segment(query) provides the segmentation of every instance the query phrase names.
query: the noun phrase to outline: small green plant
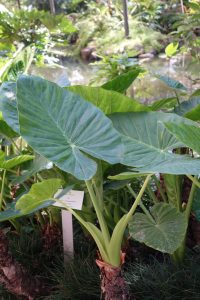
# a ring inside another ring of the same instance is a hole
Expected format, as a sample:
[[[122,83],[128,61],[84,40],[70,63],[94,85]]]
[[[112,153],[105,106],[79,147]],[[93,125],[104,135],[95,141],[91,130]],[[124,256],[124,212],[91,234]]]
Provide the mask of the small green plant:
[[[177,53],[177,48],[178,50],[179,43],[170,43],[165,49],[165,53],[168,58],[171,58],[173,56]]]
[[[35,9],[30,11],[22,10],[15,11],[14,13],[6,12],[0,12],[0,42],[4,44],[11,45],[14,43],[22,43],[26,46],[30,45],[35,46],[36,50],[36,54],[41,54],[46,51],[49,46],[56,42],[61,41],[64,43],[68,36],[70,34],[76,31],[75,27],[74,27],[69,19],[63,15],[54,16],[47,12],[43,11],[39,11]]]
[[[92,64],[98,66],[98,71],[96,77],[97,78],[92,79],[91,84],[97,84],[95,83],[101,84],[105,83],[110,80],[114,79],[114,78],[129,72],[130,71],[134,71],[135,69],[135,74],[140,75],[138,74],[144,70],[138,66],[138,62],[137,60],[133,58],[129,58],[127,54],[123,54],[125,55],[116,55],[111,57],[109,56],[103,56],[101,61]]]
[[[199,31],[199,22],[200,6],[199,2],[193,1],[191,1],[187,3],[187,7],[188,9],[186,13],[183,13],[179,15],[178,20],[174,23],[172,27],[174,31],[171,33],[173,36],[174,40],[180,41],[184,41],[182,47],[180,47],[180,51],[184,53],[189,52],[194,59],[199,61],[200,60],[199,51],[200,44]]]
[[[18,75],[23,73],[26,74],[31,65],[32,62],[34,57],[35,49],[34,47],[28,46],[25,48],[22,44],[19,48],[12,56],[10,59],[9,57],[5,63],[4,59],[4,64],[2,68],[0,68],[0,82],[9,81],[16,81]]]

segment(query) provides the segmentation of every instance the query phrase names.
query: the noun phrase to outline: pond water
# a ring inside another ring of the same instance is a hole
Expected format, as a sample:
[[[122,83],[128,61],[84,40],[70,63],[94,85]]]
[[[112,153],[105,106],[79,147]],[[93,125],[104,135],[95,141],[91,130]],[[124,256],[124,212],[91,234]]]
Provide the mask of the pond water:
[[[163,55],[154,59],[144,59],[139,61],[139,64],[149,71],[141,78],[136,79],[130,88],[128,93],[132,97],[143,103],[148,104],[156,100],[174,96],[174,92],[158,79],[152,75],[155,74],[167,75],[183,83],[188,89],[189,93],[192,93],[195,89],[200,88],[200,64],[192,63],[188,57],[178,56],[167,61]],[[67,86],[69,82],[73,85],[83,84],[87,85],[96,74],[98,71],[98,67],[91,64],[87,64],[77,59],[69,58],[56,65],[50,64],[46,67],[37,67],[33,66],[31,70],[31,74],[39,75],[62,86]]]

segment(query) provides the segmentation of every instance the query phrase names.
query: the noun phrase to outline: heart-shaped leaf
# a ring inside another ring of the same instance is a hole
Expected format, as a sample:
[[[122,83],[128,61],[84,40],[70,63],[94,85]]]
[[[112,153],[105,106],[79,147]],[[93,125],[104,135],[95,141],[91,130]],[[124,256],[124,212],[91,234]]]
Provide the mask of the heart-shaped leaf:
[[[53,162],[61,169],[69,173],[82,180],[88,180],[96,173],[97,167],[96,162],[87,156],[89,155],[101,159],[113,164],[119,162],[123,151],[123,147],[120,134],[114,129],[111,122],[100,110],[77,95],[52,83],[38,77],[32,76],[21,76],[17,83],[17,96],[20,126],[20,131],[25,140],[39,153]]]
[[[143,112],[139,113],[128,113],[114,114],[110,116],[116,129],[124,136],[123,140],[125,149],[121,162],[126,165],[136,167],[140,173],[157,173],[180,174],[200,174],[200,160],[191,158],[185,155],[178,155],[172,152],[173,149],[185,146],[184,142],[181,142],[172,134],[167,130],[163,122],[174,122],[177,124],[187,124],[197,126],[196,123],[184,118],[182,118],[174,114],[159,112]]]
[[[185,235],[187,227],[187,220],[184,214],[177,211],[178,210],[169,204],[165,203],[158,203],[153,206],[151,210],[152,220],[146,215],[142,213],[136,213],[133,218],[129,225],[129,230],[132,237],[136,240],[140,242],[144,243],[148,246],[165,253],[174,253],[184,240]]]

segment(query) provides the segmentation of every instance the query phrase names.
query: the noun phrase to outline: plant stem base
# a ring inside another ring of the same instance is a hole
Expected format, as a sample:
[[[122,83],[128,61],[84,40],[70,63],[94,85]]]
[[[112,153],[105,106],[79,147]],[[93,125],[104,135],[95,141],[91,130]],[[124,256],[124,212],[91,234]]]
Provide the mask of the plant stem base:
[[[122,273],[121,266],[119,267],[114,267],[100,260],[96,260],[96,262],[101,271],[101,288],[103,299],[108,300],[135,300],[135,298],[134,297],[130,295],[129,290],[127,284],[124,279]]]

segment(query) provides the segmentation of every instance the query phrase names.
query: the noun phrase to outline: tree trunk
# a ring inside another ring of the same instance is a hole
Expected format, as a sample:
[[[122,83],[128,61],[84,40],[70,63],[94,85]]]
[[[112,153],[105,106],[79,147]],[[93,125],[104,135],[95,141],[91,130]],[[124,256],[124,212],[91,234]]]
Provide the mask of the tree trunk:
[[[19,10],[20,8],[21,10],[21,5],[20,0],[17,0]]]
[[[127,285],[123,277],[121,267],[114,267],[100,260],[96,260],[96,262],[101,272],[101,288],[103,299],[108,300],[132,300],[136,299],[134,297],[130,295],[128,286]]]
[[[29,272],[28,272],[17,262],[15,260],[12,256],[9,251],[9,246],[8,241],[2,230],[0,232],[0,284],[4,285],[9,292],[14,294],[18,296],[23,296],[29,300],[33,300],[42,295],[47,295],[47,289],[45,285],[38,279],[31,276]]]
[[[55,13],[55,4],[54,0],[49,0],[50,8],[51,14],[54,15]]]
[[[185,13],[184,8],[183,0],[180,0],[181,10],[182,13],[184,14]]]
[[[107,0],[109,13],[112,17],[113,14],[113,5],[112,0]]]
[[[124,21],[125,37],[128,38],[129,36],[129,26],[128,15],[128,11],[127,0],[122,0],[123,8]]]

